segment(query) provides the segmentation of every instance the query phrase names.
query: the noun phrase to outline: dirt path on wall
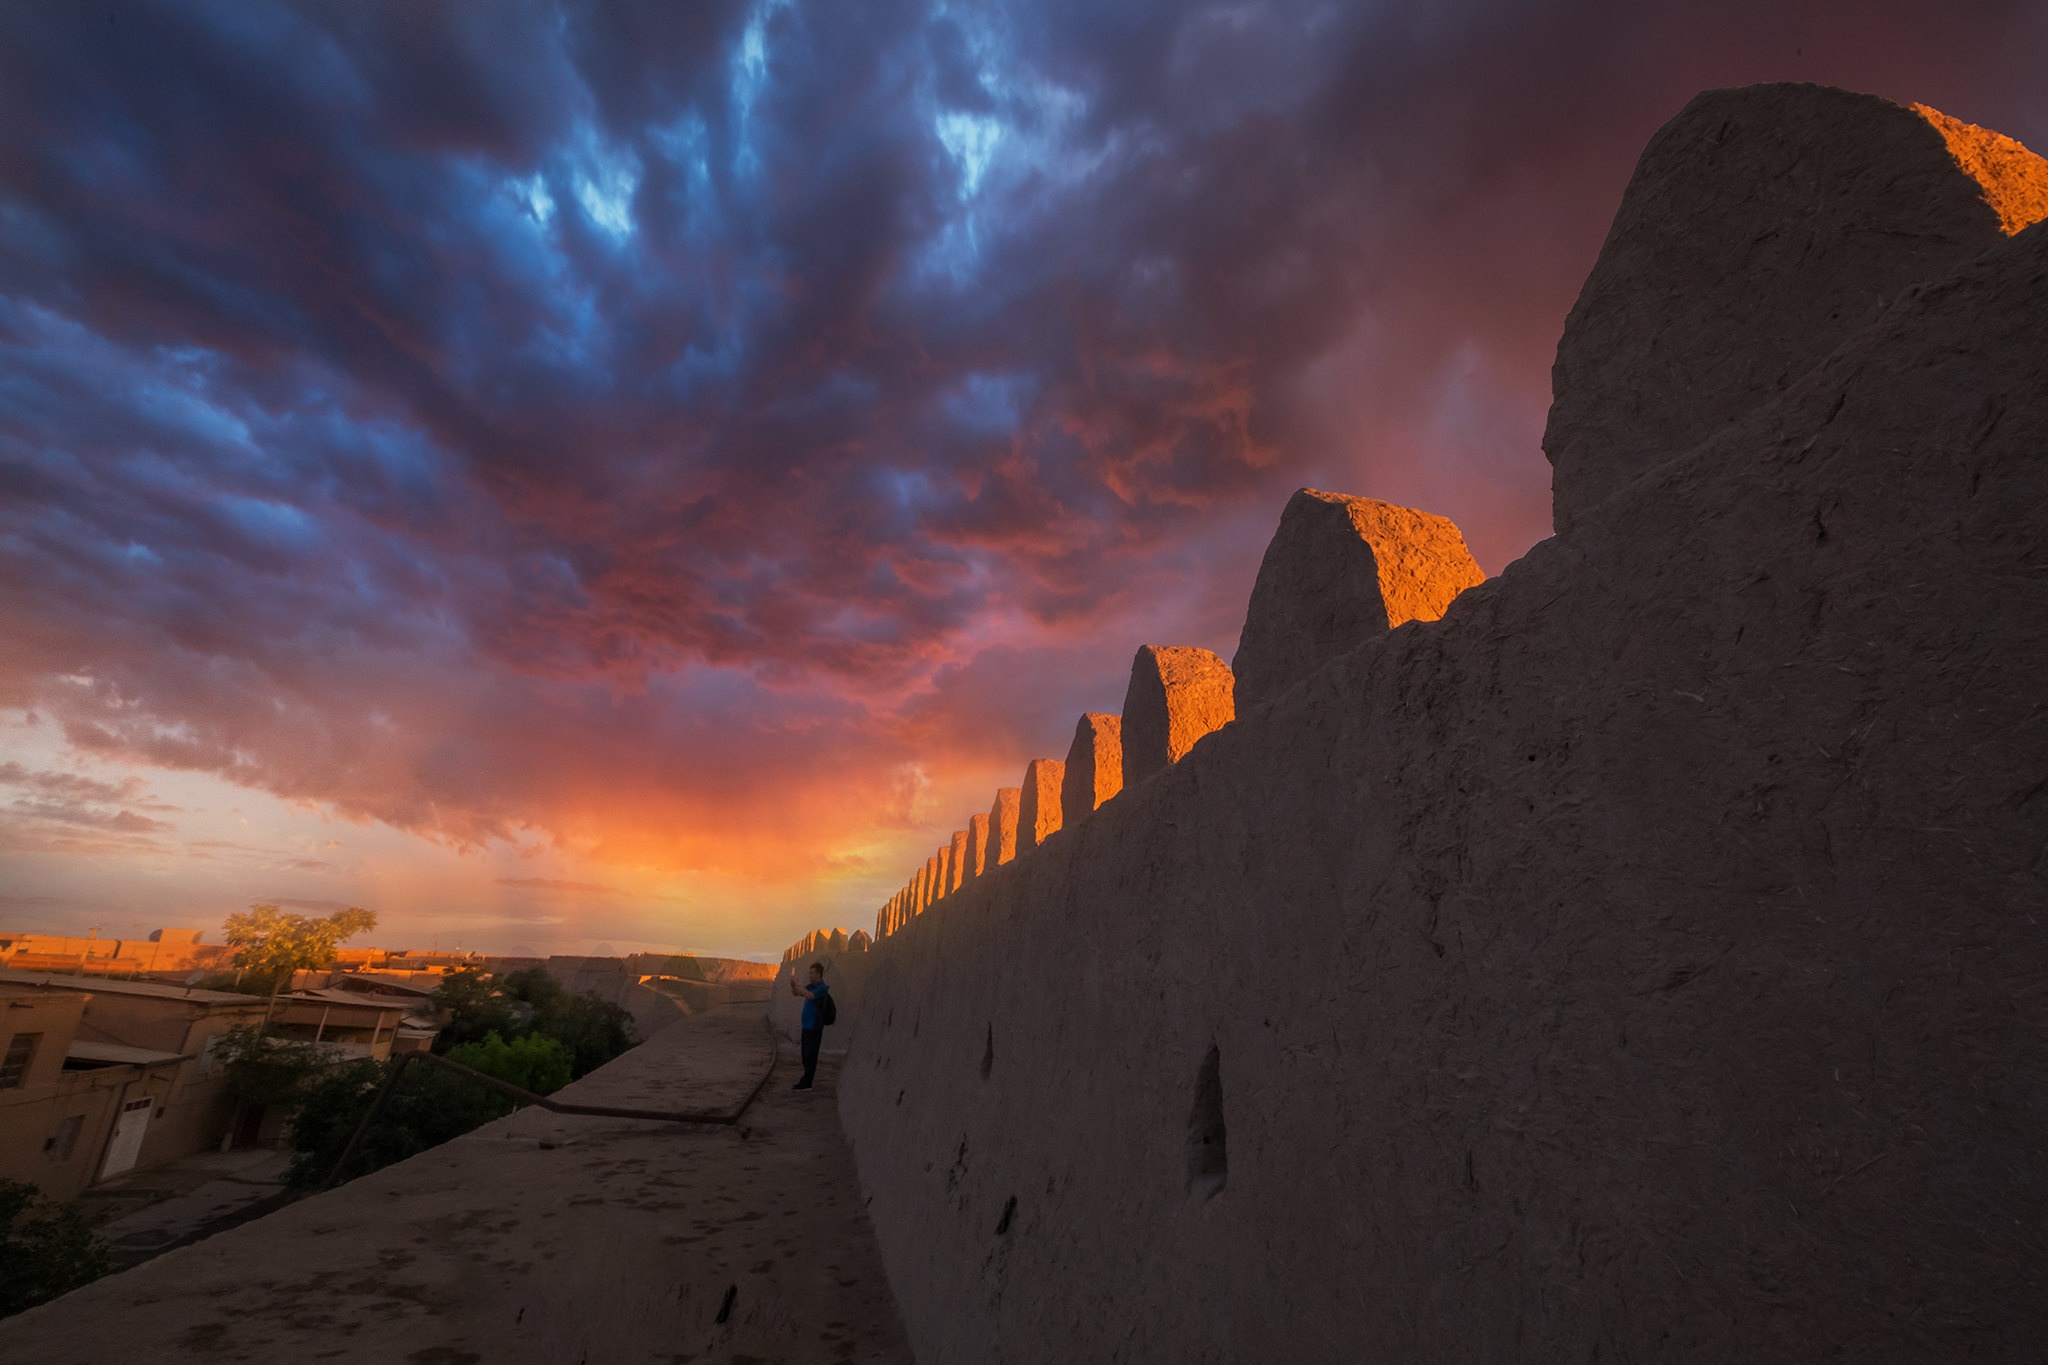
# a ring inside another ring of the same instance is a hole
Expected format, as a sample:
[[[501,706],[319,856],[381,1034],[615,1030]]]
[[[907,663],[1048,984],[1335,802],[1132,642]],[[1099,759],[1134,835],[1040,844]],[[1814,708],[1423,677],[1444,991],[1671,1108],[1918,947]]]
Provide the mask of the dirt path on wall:
[[[814,1095],[793,1094],[794,1060],[787,1046],[760,1100],[733,1129],[523,1112],[419,1157],[97,1283],[0,1325],[0,1355],[11,1365],[92,1365],[116,1359],[219,1362],[300,1359],[386,1365],[606,1365],[627,1362],[910,1362],[835,1110],[837,1059],[827,1059]],[[687,1018],[561,1094],[587,1104],[711,1108],[737,1104],[759,1080],[769,1041],[757,1007]]]

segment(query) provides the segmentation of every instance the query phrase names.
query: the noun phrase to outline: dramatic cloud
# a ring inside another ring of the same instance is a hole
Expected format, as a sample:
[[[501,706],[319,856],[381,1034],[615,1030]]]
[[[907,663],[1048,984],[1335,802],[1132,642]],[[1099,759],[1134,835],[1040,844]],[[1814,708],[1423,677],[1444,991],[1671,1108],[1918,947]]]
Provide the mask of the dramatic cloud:
[[[156,837],[173,829],[169,822],[136,813],[140,810],[168,811],[173,808],[150,798],[142,779],[131,777],[118,782],[100,781],[72,773],[30,770],[17,762],[0,762],[0,792],[10,788],[14,795],[0,806],[0,854],[41,853],[88,857],[142,853],[158,848]]]
[[[76,751],[122,766],[195,771],[468,848],[533,837],[599,862],[710,875],[893,884],[897,861],[1037,754],[1057,751],[1077,710],[1116,705],[1132,648],[1145,641],[1231,647],[1259,550],[1288,491],[1305,482],[1417,504],[1456,518],[1493,571],[1548,531],[1548,470],[1537,449],[1555,337],[1644,139],[1698,87],[1786,77],[1851,83],[2045,141],[2039,6],[1566,4],[725,3],[14,6],[0,15],[0,705],[54,718]],[[159,823],[113,789],[56,791],[9,777],[18,821],[144,839]]]

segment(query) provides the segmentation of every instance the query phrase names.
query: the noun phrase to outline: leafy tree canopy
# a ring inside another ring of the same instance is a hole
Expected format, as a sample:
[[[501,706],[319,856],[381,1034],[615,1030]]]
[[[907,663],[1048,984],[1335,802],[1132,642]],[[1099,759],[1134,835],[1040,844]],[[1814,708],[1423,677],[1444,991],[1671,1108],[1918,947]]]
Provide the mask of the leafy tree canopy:
[[[440,1144],[512,1111],[512,1099],[466,1078],[415,1063],[408,1068],[341,1175],[349,1180]],[[293,1123],[291,1141],[296,1154],[286,1178],[294,1188],[311,1188],[326,1180],[362,1120],[387,1072],[382,1064],[364,1060],[330,1071],[307,1088]],[[452,1048],[450,1059],[539,1094],[550,1093],[570,1080],[569,1049],[551,1039],[531,1035],[507,1041],[493,1033],[481,1041]]]
[[[591,993],[559,992],[553,999],[536,1005],[532,1025],[535,1032],[564,1044],[571,1054],[573,1075],[580,1078],[626,1051],[632,1045],[631,1016],[626,1010]]]
[[[239,1101],[289,1110],[295,1108],[312,1081],[335,1066],[331,1053],[319,1044],[268,1037],[256,1026],[240,1026],[224,1032],[215,1054],[223,1064],[228,1087]]]
[[[484,1041],[451,1048],[447,1055],[449,1059],[537,1094],[548,1094],[569,1083],[571,1076],[571,1052],[565,1045],[551,1038],[535,1034],[507,1041],[492,1032]]]
[[[452,1056],[454,1047],[481,1042],[494,1033],[508,1039],[534,1033],[558,1041],[569,1050],[573,1077],[579,1078],[626,1051],[632,1044],[630,1012],[591,993],[569,991],[543,969],[527,968],[496,977],[467,966],[448,973],[436,991],[435,1002],[450,1015],[436,1040],[435,1050]]]
[[[549,1093],[611,1060],[632,1045],[630,1013],[593,994],[570,992],[542,969],[525,969],[497,978],[473,966],[446,972],[433,997],[445,1019],[434,1044],[436,1053],[540,1095]],[[415,1064],[407,1069],[341,1175],[348,1180],[431,1147],[512,1111],[512,1100],[465,1077]],[[318,1185],[332,1170],[389,1072],[379,1063],[361,1062],[328,1071],[300,1089],[291,1140],[296,1153],[288,1179],[298,1189]],[[284,1088],[290,1083],[290,1057],[277,1056],[249,1069],[253,1080]]]
[[[446,1054],[452,1047],[480,1042],[493,1033],[507,1038],[527,1032],[531,1011],[502,991],[496,978],[478,968],[465,966],[446,973],[435,991],[434,1002],[447,1016],[434,1043],[434,1051]]]
[[[513,1101],[469,1079],[416,1064],[407,1068],[375,1124],[369,1129],[341,1174],[343,1179],[353,1179],[448,1141],[512,1110]],[[291,1141],[295,1154],[286,1178],[293,1188],[316,1188],[333,1170],[388,1073],[384,1064],[362,1059],[331,1071],[309,1088],[292,1123]]]
[[[107,1248],[87,1226],[75,1206],[48,1204],[33,1185],[0,1179],[0,1317],[6,1317],[56,1297],[106,1274],[110,1267]]]
[[[276,904],[253,904],[248,911],[228,916],[225,922],[225,941],[237,949],[234,959],[244,989],[278,991],[296,970],[323,966],[334,961],[342,941],[376,927],[377,916],[371,911],[354,906],[320,918],[282,911]]]

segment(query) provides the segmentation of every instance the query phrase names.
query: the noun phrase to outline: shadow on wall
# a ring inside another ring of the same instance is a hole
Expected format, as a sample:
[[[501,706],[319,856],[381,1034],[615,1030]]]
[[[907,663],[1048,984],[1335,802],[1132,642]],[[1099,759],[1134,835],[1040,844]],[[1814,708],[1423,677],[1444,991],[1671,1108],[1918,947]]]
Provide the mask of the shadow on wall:
[[[1023,792],[1020,807],[1079,791],[1088,805],[989,875],[915,883],[886,908],[837,1098],[896,1296],[920,1361],[1789,1360],[2037,1360],[2048,1332],[2039,1229],[2048,1224],[2039,1135],[2048,1128],[2048,942],[2041,937],[2048,597],[2041,528],[2048,473],[2048,166],[2010,141],[1878,99],[1799,85],[1701,95],[1651,141],[1560,344],[1551,432],[1560,531],[1432,623],[1395,625],[1388,579],[1450,537],[1401,509],[1299,493],[1262,565],[1235,662],[1234,720],[1188,741],[1169,677],[1119,732],[1169,737],[1165,766],[1098,802],[1113,716],[1086,717],[1082,777]]]

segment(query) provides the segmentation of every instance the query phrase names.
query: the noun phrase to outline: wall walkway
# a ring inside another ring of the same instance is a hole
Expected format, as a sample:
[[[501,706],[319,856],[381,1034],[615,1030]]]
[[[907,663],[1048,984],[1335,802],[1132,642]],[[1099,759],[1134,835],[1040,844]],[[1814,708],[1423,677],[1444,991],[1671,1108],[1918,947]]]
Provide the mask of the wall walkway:
[[[910,1359],[829,1098],[838,1064],[826,1064],[821,1092],[795,1096],[786,1088],[795,1070],[786,1058],[760,1101],[734,1129],[569,1117],[528,1110],[331,1192],[98,1282],[0,1325],[0,1354],[12,1365],[94,1365],[115,1360],[427,1362],[431,1365],[548,1365],[738,1359],[908,1363]],[[586,1103],[665,1107],[735,1104],[757,1081],[767,1046],[759,1007],[683,1019],[559,1095]]]

